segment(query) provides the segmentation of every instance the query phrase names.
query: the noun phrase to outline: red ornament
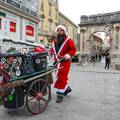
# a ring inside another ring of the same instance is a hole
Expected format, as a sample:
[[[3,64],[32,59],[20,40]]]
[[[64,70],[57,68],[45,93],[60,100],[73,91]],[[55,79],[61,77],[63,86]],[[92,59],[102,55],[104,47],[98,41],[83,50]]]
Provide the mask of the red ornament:
[[[35,47],[34,50],[34,52],[42,52],[46,51],[45,48],[38,46],[40,47]]]

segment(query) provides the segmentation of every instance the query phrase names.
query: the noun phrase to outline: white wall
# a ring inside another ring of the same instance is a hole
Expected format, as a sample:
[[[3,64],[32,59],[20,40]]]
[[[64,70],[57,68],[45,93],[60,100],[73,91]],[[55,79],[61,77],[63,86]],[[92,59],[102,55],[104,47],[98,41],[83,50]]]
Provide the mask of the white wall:
[[[1,41],[4,39],[10,39],[14,41],[21,41],[26,42],[26,40],[31,41],[29,42],[34,42],[34,43],[36,42],[35,39],[38,33],[36,33],[37,26],[36,23],[33,22],[20,17],[20,16],[15,15],[6,11],[0,9],[0,11],[6,14],[5,18],[4,16],[0,16],[1,20],[1,25],[0,34],[0,45],[5,49],[9,49],[9,47],[12,47],[17,46],[10,43],[5,43],[7,42],[3,43]],[[33,27],[34,31],[34,34],[32,35],[27,35],[26,32],[26,26],[28,25],[32,27]],[[16,30],[15,32],[11,32],[10,29],[10,21],[14,22],[15,24],[16,22]]]
[[[17,16],[2,10],[0,10],[1,11],[5,13],[6,13],[6,17],[4,17],[0,16],[0,17],[2,20],[0,32],[0,34],[2,38],[6,38],[10,39],[13,38],[17,40],[21,39],[20,38],[20,23],[19,25],[20,21],[20,17]],[[10,21],[13,22],[17,23],[16,24],[16,32],[10,32]]]

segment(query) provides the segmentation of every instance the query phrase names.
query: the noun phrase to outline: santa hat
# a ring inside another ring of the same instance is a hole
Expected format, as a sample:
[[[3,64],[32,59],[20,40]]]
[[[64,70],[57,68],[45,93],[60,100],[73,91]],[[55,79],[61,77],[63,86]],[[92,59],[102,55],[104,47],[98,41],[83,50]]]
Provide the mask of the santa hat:
[[[63,29],[66,34],[66,30],[65,26],[61,25],[58,25],[56,28],[56,33],[59,28]]]

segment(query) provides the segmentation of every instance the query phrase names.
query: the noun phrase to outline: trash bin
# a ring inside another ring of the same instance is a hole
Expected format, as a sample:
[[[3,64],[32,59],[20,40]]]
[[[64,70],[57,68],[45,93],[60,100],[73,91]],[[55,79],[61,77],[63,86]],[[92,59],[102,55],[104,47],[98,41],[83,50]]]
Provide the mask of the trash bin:
[[[0,68],[6,70],[10,75],[10,76],[12,79],[22,76],[22,67],[23,69],[22,64],[23,60],[22,58],[22,54],[15,52],[17,53],[13,52],[15,53],[0,53]],[[10,109],[12,109],[20,107],[24,104],[24,89],[20,86],[21,87],[13,88],[7,93],[8,94],[2,97],[2,102],[4,107]]]
[[[6,96],[2,97],[3,106],[6,108],[11,109],[19,108],[20,107],[24,105],[24,89],[21,87],[16,87],[18,88],[13,88]]]

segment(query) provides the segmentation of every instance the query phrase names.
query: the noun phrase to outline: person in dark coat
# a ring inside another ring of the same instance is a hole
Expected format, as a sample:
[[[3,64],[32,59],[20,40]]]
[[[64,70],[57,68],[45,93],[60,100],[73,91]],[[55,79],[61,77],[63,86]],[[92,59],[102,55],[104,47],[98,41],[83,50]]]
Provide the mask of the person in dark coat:
[[[111,59],[110,61],[110,55],[108,54],[106,54],[105,59],[105,70],[106,68],[109,69]]]
[[[99,63],[101,60],[101,54],[99,54]]]

